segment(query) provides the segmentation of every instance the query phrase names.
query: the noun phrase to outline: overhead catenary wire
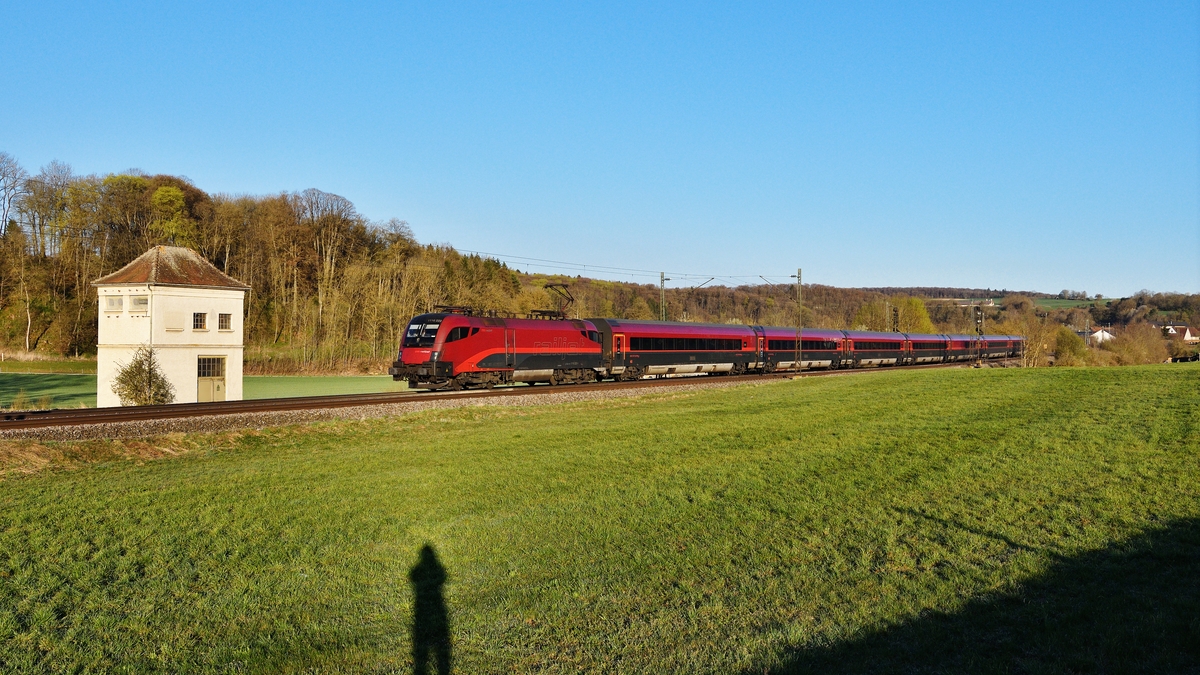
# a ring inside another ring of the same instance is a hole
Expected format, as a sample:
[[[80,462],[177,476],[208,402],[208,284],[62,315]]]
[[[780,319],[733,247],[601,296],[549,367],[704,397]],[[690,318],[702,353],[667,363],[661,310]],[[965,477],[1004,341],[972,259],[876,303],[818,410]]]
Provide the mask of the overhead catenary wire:
[[[581,263],[463,249],[456,249],[458,252],[490,258],[517,266],[557,269],[586,273],[587,272],[617,276],[654,279],[663,274],[670,274],[675,281],[687,281],[695,279],[707,279],[703,285],[715,280],[728,283],[735,286],[753,283],[755,279],[766,279],[760,275],[748,274],[744,275],[703,273],[661,270],[653,270]]]

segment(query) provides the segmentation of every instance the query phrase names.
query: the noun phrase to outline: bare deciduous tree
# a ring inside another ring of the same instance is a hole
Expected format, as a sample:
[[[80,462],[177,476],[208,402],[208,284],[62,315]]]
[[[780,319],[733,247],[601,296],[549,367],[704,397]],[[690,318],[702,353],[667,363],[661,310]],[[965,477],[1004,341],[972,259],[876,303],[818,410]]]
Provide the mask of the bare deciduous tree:
[[[12,213],[16,205],[17,200],[23,195],[27,187],[28,174],[12,156],[5,152],[0,151],[0,237],[4,234],[9,226]]]

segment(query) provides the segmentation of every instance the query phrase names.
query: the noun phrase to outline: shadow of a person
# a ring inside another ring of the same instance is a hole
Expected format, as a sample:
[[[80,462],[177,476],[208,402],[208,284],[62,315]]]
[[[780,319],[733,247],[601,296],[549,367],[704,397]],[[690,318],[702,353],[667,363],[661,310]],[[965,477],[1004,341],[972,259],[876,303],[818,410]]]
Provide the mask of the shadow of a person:
[[[418,563],[410,569],[409,575],[414,597],[412,632],[413,670],[414,675],[424,675],[429,673],[430,661],[434,661],[437,675],[448,675],[451,671],[451,643],[448,613],[441,589],[447,578],[445,569],[440,563],[432,546],[427,543],[420,551]]]

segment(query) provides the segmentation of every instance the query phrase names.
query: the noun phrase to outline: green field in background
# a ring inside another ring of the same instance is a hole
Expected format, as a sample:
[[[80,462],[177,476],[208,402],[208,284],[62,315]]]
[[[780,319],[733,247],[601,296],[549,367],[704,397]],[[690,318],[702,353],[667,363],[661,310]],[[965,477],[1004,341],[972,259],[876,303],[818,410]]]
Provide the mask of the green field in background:
[[[46,407],[61,408],[96,407],[96,374],[52,374],[10,373],[0,373],[0,408],[10,408],[17,397],[22,393],[28,402],[23,408]]]
[[[244,398],[249,399],[280,398],[345,394],[378,393],[403,390],[407,388],[406,382],[395,382],[389,374],[382,376],[247,376],[243,378]]]
[[[244,398],[253,399],[387,392],[406,390],[406,383],[393,381],[390,376],[248,376],[243,378]],[[9,373],[0,373],[0,408],[9,408],[19,393],[23,392],[28,402],[25,407],[42,407],[40,403],[48,402],[54,408],[92,407],[96,405],[96,375]]]
[[[1033,301],[1035,305],[1052,309],[1087,308],[1094,304],[1098,304],[1102,307],[1112,299],[1091,300],[1073,300],[1058,298],[1040,298]]]
[[[113,445],[112,456],[170,443],[191,444],[181,456],[153,461],[120,460],[0,480],[0,670],[7,672],[413,672],[413,656],[444,648],[458,672],[982,673],[1195,672],[1200,655],[1200,366],[1183,364],[1150,367],[894,371],[540,407],[433,410],[404,417]],[[98,445],[48,445],[70,458]]]
[[[70,359],[68,360],[50,360],[28,361],[8,360],[0,361],[0,374],[9,373],[31,373],[96,374],[96,360],[80,360]]]

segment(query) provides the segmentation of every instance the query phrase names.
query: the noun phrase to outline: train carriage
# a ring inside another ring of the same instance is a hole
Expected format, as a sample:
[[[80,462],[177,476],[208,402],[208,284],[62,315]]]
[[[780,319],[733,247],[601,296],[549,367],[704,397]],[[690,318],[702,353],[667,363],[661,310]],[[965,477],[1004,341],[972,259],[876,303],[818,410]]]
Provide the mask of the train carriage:
[[[950,341],[947,335],[917,334],[907,335],[911,352],[911,363],[918,364],[940,363],[945,361],[949,349]]]
[[[599,332],[609,376],[622,380],[636,379],[648,375],[680,375],[710,373],[745,373],[758,362],[755,349],[755,332],[748,327],[737,325],[597,319],[588,319]]]
[[[901,333],[856,331],[844,331],[845,336],[849,340],[854,366],[880,366],[903,365],[907,359],[905,347],[906,337]]]
[[[845,335],[843,331],[823,329],[804,329],[801,340],[800,360],[803,368],[838,368],[841,364]],[[766,341],[766,358],[765,367],[767,371],[780,370],[796,370],[796,329],[784,327],[763,327]]]
[[[947,335],[949,343],[946,360],[947,362],[962,361],[968,361],[976,358],[976,352],[975,345],[978,340],[978,335],[954,334]]]

